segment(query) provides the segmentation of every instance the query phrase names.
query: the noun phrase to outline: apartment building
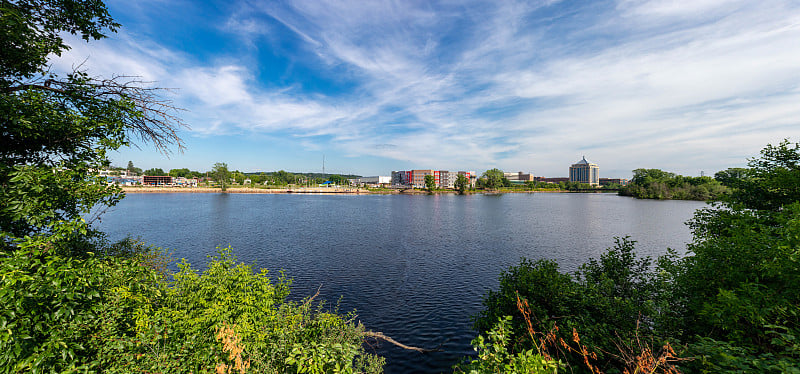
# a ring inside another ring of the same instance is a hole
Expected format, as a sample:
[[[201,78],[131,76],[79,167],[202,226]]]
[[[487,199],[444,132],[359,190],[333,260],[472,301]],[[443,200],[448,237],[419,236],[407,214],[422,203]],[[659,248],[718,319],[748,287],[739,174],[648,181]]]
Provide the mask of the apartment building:
[[[460,171],[456,172],[444,170],[421,169],[406,171],[392,171],[391,176],[391,184],[394,186],[409,186],[415,188],[425,188],[425,175],[433,175],[437,187],[442,188],[454,188],[456,179],[459,174],[464,175],[468,179],[470,186],[474,186],[476,179],[476,173],[473,171]]]
[[[439,171],[439,181],[438,186],[439,188],[450,189],[454,188],[458,173],[449,171]]]

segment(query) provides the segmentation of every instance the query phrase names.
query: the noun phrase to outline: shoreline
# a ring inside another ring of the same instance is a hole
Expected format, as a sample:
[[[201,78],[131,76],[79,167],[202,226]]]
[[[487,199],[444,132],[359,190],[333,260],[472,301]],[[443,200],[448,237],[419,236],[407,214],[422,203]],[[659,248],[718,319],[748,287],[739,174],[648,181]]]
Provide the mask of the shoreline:
[[[222,193],[245,194],[337,194],[360,195],[402,194],[409,195],[426,195],[430,193],[428,191],[416,189],[410,190],[379,190],[375,191],[361,188],[322,188],[308,187],[276,189],[258,188],[229,188],[223,191],[218,188],[204,187],[162,187],[120,186],[125,193]],[[465,194],[493,194],[516,193],[606,193],[602,191],[590,192],[581,192],[554,190],[528,190],[524,191],[470,191]],[[457,191],[451,190],[445,190],[441,191],[435,191],[431,194],[457,194]]]
[[[295,193],[304,194],[369,194],[369,190],[354,188],[299,188],[277,189],[247,188],[229,188],[223,192],[220,188],[200,187],[141,187],[121,186],[122,190],[126,193],[229,193],[252,194],[291,194]]]

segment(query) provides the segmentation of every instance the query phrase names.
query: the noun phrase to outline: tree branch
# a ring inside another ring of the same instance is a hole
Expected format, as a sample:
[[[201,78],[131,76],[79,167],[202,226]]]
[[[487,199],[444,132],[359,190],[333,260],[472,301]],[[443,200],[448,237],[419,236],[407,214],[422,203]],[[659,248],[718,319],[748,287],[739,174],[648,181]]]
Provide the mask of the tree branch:
[[[134,76],[114,76],[110,79],[90,78],[84,73],[76,70],[66,79],[39,79],[7,87],[0,88],[1,92],[5,94],[28,90],[46,91],[58,95],[61,99],[68,103],[84,100],[98,100],[102,102],[109,102],[127,100],[133,103],[134,109],[138,114],[129,114],[123,120],[129,131],[145,143],[150,143],[158,150],[166,155],[170,154],[170,146],[175,144],[180,152],[186,147],[178,135],[178,128],[183,127],[189,128],[176,114],[184,110],[174,105],[172,101],[161,96],[160,92],[172,90],[166,88],[148,87],[152,82],[143,81]]]
[[[50,84],[54,80],[48,80],[43,84],[23,84],[16,86],[12,86],[2,89],[3,93],[8,94],[19,91],[22,91],[32,89],[47,91],[63,94],[67,92],[62,89],[51,87]]]
[[[434,349],[428,349],[409,346],[398,342],[390,337],[387,336],[380,332],[369,331],[365,331],[362,336],[369,337],[383,340],[406,350],[411,350],[423,353],[438,352],[442,351],[441,345]]]

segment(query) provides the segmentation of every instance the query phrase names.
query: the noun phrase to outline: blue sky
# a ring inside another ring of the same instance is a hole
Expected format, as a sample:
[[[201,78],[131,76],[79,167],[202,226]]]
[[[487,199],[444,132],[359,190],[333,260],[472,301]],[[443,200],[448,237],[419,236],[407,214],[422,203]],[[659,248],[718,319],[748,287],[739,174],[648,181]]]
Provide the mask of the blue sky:
[[[158,86],[176,89],[166,96],[187,111],[180,114],[189,127],[180,133],[188,148],[165,158],[148,147],[123,149],[112,156],[114,164],[124,166],[130,159],[138,167],[187,168],[204,171],[219,161],[241,171],[291,170],[320,173],[324,154],[327,172],[388,176],[390,171],[423,168],[482,171],[493,167],[554,177],[567,175],[568,166],[584,157],[599,164],[601,177],[629,177],[634,168],[659,168],[687,175],[712,174],[727,167],[742,166],[765,145],[785,138],[800,141],[800,5],[797,1],[673,0],[561,1],[244,1],[125,0],[108,2],[110,13],[123,25],[118,33],[89,44],[70,37],[71,51],[52,61],[55,69],[65,70],[80,64],[94,76],[135,75]]]

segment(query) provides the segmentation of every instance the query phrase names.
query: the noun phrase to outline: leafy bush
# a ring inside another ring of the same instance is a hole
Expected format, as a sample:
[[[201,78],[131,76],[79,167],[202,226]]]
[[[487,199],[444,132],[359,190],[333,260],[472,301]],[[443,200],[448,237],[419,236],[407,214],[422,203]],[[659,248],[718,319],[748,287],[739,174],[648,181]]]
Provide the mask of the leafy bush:
[[[162,372],[213,372],[218,366],[241,367],[244,363],[255,372],[301,372],[378,373],[382,371],[382,359],[363,350],[363,326],[354,324],[348,316],[331,313],[310,298],[300,303],[287,301],[290,282],[282,276],[272,283],[264,269],[255,274],[249,266],[236,262],[229,248],[220,250],[219,255],[211,259],[208,270],[198,273],[185,263],[169,283],[158,269],[159,249],[132,243],[115,248],[117,255],[108,257],[92,254],[84,258],[65,257],[32,251],[16,251],[0,260],[0,275],[3,279],[0,301],[4,307],[0,313],[0,365],[6,372],[77,371],[102,371],[111,373]],[[239,348],[235,355],[230,354],[232,345]]]
[[[696,240],[689,246],[692,255],[680,262],[676,272],[674,291],[682,320],[674,334],[689,343],[690,353],[698,357],[689,367],[699,371],[736,371],[787,372],[785,367],[797,367],[800,360],[800,218],[800,145],[785,141],[777,146],[766,146],[760,158],[749,160],[749,170],[725,174],[723,179],[733,190],[710,208],[700,210],[690,222]]]
[[[690,223],[694,237],[686,257],[680,258],[673,252],[660,258],[655,267],[646,259],[635,260],[632,242],[622,239],[597,261],[591,260],[572,276],[560,273],[552,261],[525,261],[503,273],[499,290],[488,294],[484,301],[485,308],[475,323],[486,332],[489,322],[504,314],[516,316],[512,296],[517,292],[530,301],[536,331],[548,331],[562,325],[560,339],[564,339],[569,328],[580,331],[587,346],[597,352],[600,369],[624,372],[630,368],[630,356],[620,347],[635,347],[641,331],[653,341],[668,341],[682,345],[681,371],[702,373],[743,372],[797,373],[800,361],[800,206],[800,145],[785,141],[776,146],[767,145],[760,158],[750,160],[748,169],[730,169],[716,175],[729,189],[707,208],[698,210]],[[658,190],[675,192],[684,183],[700,189],[704,184],[697,180],[679,180],[679,176],[657,170],[643,170],[633,188],[651,187],[648,193]],[[522,335],[523,327],[512,323],[513,336],[507,343],[512,352],[518,352],[536,343]],[[581,368],[578,354],[566,359],[572,369]],[[644,352],[655,352],[655,342],[638,349]],[[667,356],[673,356],[669,347]]]
[[[553,260],[530,261],[524,258],[519,266],[514,266],[501,274],[499,291],[489,291],[484,300],[484,309],[476,319],[476,327],[482,331],[490,331],[493,322],[504,316],[515,316],[510,328],[509,347],[513,353],[533,348],[535,343],[527,333],[527,327],[517,305],[517,297],[524,299],[530,306],[532,329],[538,332],[555,330],[560,338],[569,341],[572,337],[572,331],[580,331],[586,348],[597,353],[597,364],[602,368],[622,367],[623,363],[612,354],[620,344],[631,344],[637,337],[640,320],[645,322],[642,332],[652,335],[654,327],[653,321],[658,305],[657,278],[649,269],[652,261],[648,258],[637,259],[633,252],[635,243],[627,238],[616,238],[616,244],[597,260],[592,260],[584,265],[573,275],[561,273]],[[573,368],[581,366],[585,358],[581,353],[569,352],[565,360]]]
[[[0,292],[0,348],[0,366],[7,372],[53,372],[95,370],[116,359],[106,353],[108,347],[103,342],[113,345],[120,343],[116,339],[132,335],[135,323],[134,314],[144,300],[131,295],[151,295],[161,288],[163,279],[158,272],[144,265],[140,258],[102,257],[91,253],[81,258],[45,253],[34,247],[11,252],[0,258],[0,276],[4,280]]]
[[[521,374],[534,374],[557,373],[559,368],[564,366],[560,363],[552,359],[548,359],[532,349],[524,350],[517,353],[512,353],[508,350],[512,317],[508,316],[499,319],[493,327],[486,333],[487,339],[481,334],[471,342],[478,354],[476,358],[456,366],[454,372],[459,373],[479,374],[490,373]]]

